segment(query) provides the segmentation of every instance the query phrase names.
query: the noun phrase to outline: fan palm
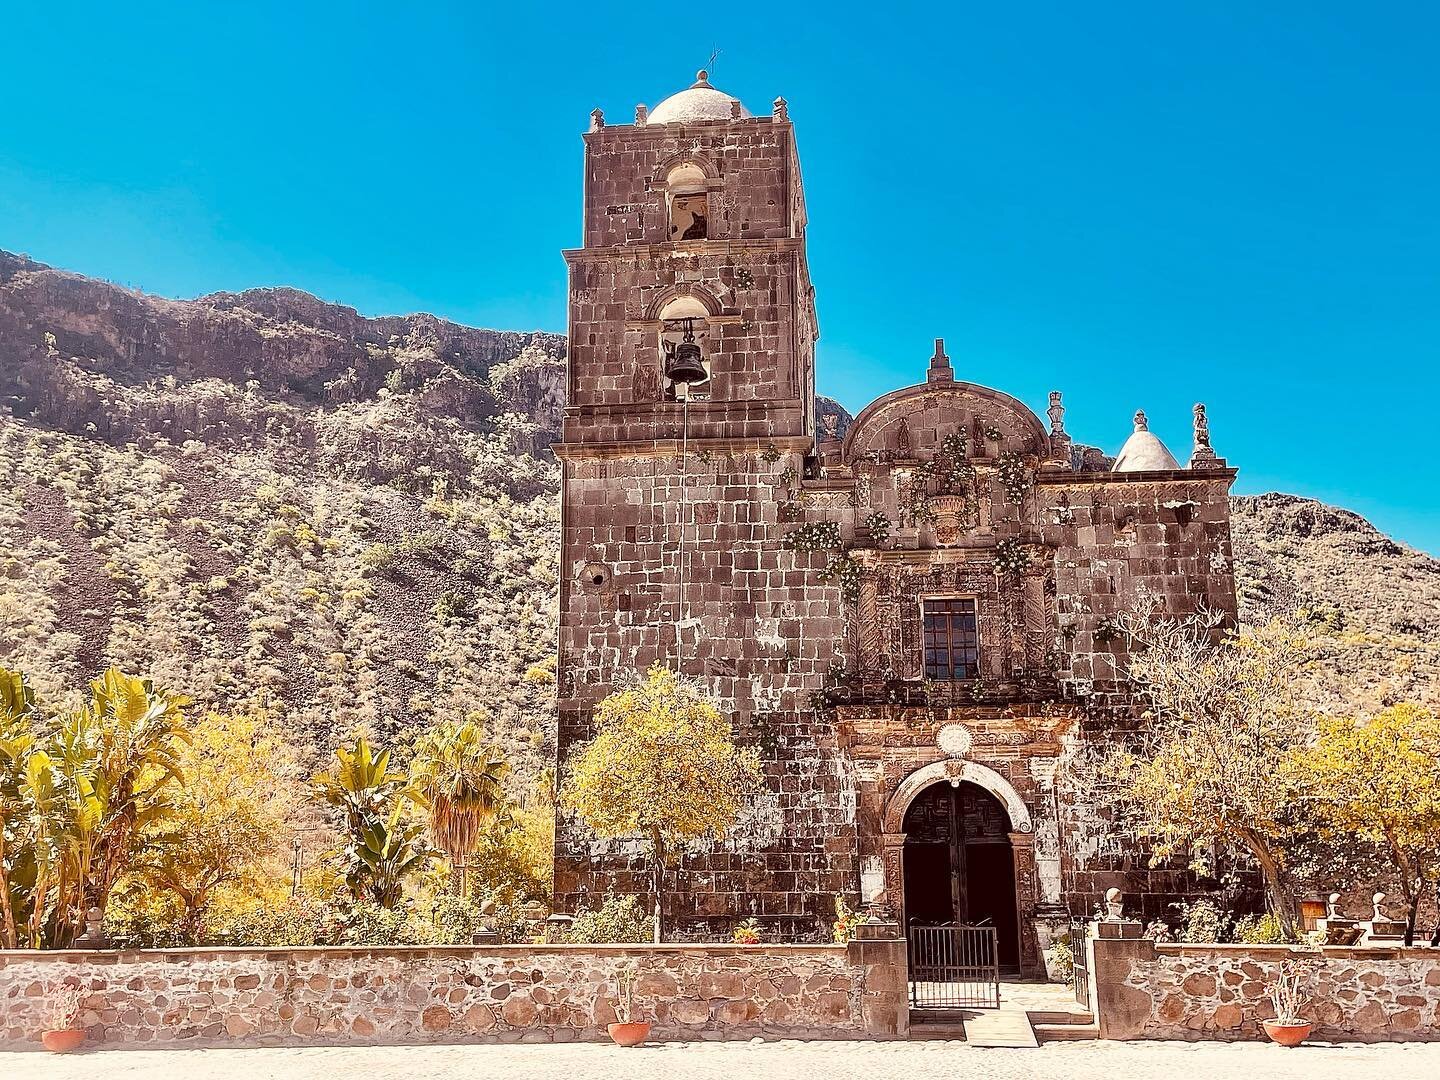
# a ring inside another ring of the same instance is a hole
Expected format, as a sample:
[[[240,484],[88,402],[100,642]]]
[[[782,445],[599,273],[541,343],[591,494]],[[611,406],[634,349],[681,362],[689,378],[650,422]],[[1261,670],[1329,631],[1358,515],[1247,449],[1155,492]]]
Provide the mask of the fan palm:
[[[482,728],[472,721],[443,724],[425,733],[417,742],[411,766],[411,797],[428,810],[431,842],[446,853],[452,867],[458,892],[464,894],[467,856],[476,848],[482,828],[496,817],[505,802],[503,778],[509,767],[501,753],[485,741]]]

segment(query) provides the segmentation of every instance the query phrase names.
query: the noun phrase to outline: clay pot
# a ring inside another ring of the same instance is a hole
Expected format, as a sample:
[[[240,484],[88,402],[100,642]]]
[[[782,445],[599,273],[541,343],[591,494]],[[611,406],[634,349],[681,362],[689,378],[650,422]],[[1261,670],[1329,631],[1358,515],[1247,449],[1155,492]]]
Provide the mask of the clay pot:
[[[631,1047],[639,1045],[645,1042],[649,1035],[651,1024],[647,1022],[629,1022],[627,1023],[610,1023],[607,1028],[610,1037],[618,1046]]]
[[[86,1033],[83,1028],[69,1028],[42,1032],[42,1042],[46,1049],[54,1053],[67,1053],[77,1049],[85,1043]]]
[[[1273,1042],[1286,1047],[1294,1047],[1299,1045],[1309,1036],[1313,1026],[1310,1022],[1284,1023],[1268,1020],[1263,1022],[1263,1027],[1267,1035]]]

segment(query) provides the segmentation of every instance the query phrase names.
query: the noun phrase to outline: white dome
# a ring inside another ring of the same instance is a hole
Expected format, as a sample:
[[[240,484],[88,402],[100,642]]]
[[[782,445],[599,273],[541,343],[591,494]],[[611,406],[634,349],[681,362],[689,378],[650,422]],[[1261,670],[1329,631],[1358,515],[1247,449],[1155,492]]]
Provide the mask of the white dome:
[[[1157,436],[1148,430],[1147,420],[1143,411],[1137,411],[1134,418],[1135,429],[1118,454],[1112,467],[1113,472],[1132,472],[1178,470],[1180,465]]]
[[[686,123],[732,119],[732,104],[738,100],[709,85],[707,71],[697,72],[697,81],[690,87],[665,99],[649,112],[648,124],[663,124]],[[741,104],[740,117],[751,117],[750,113]]]

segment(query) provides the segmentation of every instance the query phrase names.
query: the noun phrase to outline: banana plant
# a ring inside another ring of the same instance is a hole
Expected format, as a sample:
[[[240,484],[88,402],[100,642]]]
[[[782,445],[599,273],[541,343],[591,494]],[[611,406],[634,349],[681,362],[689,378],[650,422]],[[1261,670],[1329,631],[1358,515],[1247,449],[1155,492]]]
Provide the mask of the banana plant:
[[[432,855],[420,837],[420,825],[403,821],[406,772],[390,769],[390,750],[372,748],[364,736],[359,736],[351,747],[341,747],[336,750],[337,763],[329,772],[315,776],[315,792],[321,800],[339,810],[346,837],[344,878],[348,889],[356,899],[369,899],[383,907],[392,907],[400,898],[404,877],[426,863]]]
[[[424,841],[422,824],[402,821],[403,803],[397,802],[388,819],[369,821],[347,848],[348,864],[346,871],[346,882],[353,895],[370,901],[383,908],[393,908],[401,898],[404,880],[407,875],[422,868],[432,855]]]

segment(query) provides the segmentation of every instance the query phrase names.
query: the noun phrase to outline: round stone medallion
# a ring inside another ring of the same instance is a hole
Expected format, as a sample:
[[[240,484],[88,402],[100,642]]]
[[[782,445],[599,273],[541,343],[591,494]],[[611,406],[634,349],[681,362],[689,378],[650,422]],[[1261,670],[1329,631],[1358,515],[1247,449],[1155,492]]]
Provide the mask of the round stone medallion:
[[[973,740],[970,732],[963,724],[946,724],[939,732],[936,739],[936,744],[941,751],[951,758],[963,758],[971,748]]]

